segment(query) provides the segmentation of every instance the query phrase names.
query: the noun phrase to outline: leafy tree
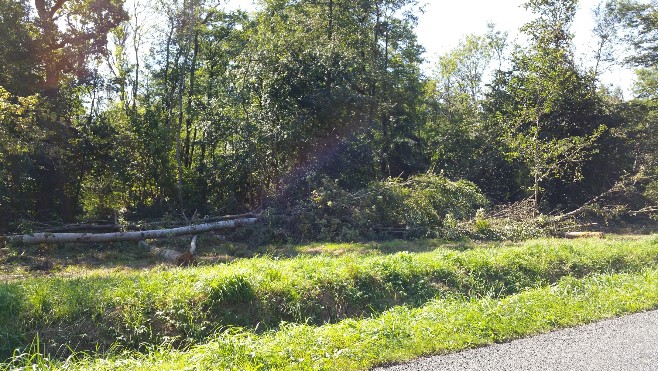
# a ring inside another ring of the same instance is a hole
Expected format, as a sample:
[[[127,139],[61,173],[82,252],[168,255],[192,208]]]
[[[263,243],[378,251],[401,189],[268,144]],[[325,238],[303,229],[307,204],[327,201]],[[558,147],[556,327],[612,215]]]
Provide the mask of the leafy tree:
[[[433,103],[432,115],[425,129],[432,166],[437,170],[446,171],[449,176],[457,178],[469,177],[476,166],[478,149],[485,145],[480,136],[484,132],[480,114],[480,103],[483,91],[484,74],[491,60],[492,52],[485,38],[480,36],[468,36],[459,47],[439,57],[434,78],[431,82]]]
[[[128,17],[123,9],[123,0],[35,0],[36,17],[33,22],[38,31],[35,40],[39,48],[38,58],[44,70],[44,92],[51,94],[56,93],[65,77],[71,73],[77,82],[84,82],[89,78],[90,74],[87,63],[91,57],[103,55],[107,50],[107,36],[109,32]]]
[[[636,70],[636,80],[633,89],[636,99],[629,102],[619,103],[616,107],[622,123],[618,129],[618,143],[622,143],[628,157],[627,164],[623,168],[625,172],[633,174],[638,178],[649,177],[655,177],[658,171],[655,143],[656,123],[656,103],[658,84],[656,69],[658,65],[658,5],[657,1],[611,0],[605,3],[601,19],[613,27],[621,27],[621,29],[615,29],[614,40],[631,46],[633,53],[627,56],[623,62],[640,68]],[[644,184],[648,190],[655,186],[655,182],[651,184]]]
[[[3,180],[0,184],[0,230],[5,231],[10,228],[16,228],[22,219],[29,219],[34,216],[35,195],[37,186],[34,177],[34,165],[30,160],[30,153],[34,151],[35,139],[45,137],[45,133],[33,129],[40,100],[38,96],[20,97],[14,97],[0,85],[0,174]]]
[[[636,97],[642,99],[647,99],[656,100],[658,97],[658,66],[653,66],[649,68],[640,68],[635,71],[636,75],[636,81],[633,88],[633,91]]]
[[[36,74],[38,62],[35,57],[37,46],[33,38],[36,31],[34,25],[28,22],[29,18],[29,9],[24,2],[2,0],[0,4],[0,67],[0,85],[12,93],[24,96],[30,95],[36,92],[37,88],[38,75]]]
[[[433,78],[430,82],[432,103],[429,116],[423,132],[427,144],[426,148],[431,165],[435,172],[441,172],[454,179],[467,179],[474,182],[490,196],[497,201],[506,202],[517,199],[517,175],[513,174],[513,169],[505,158],[497,125],[492,125],[493,120],[488,120],[483,111],[483,102],[486,78],[485,74],[495,57],[501,67],[506,36],[496,33],[492,27],[487,36],[467,36],[458,47],[439,58]]]
[[[500,123],[509,130],[504,139],[509,147],[509,155],[522,161],[527,167],[530,176],[534,207],[538,211],[542,184],[548,179],[568,176],[572,181],[582,178],[581,168],[592,152],[594,143],[606,128],[596,124],[596,116],[586,114],[595,112],[596,101],[593,88],[575,66],[571,49],[571,35],[568,30],[575,13],[577,1],[533,0],[526,3],[525,7],[537,14],[538,18],[521,28],[530,38],[529,49],[516,49],[513,58],[513,69],[503,87],[508,97],[496,114]],[[500,93],[492,92],[492,97]]]
[[[36,0],[33,8],[25,1],[0,1],[0,64],[0,84],[6,86],[8,91],[3,90],[3,99],[8,112],[3,119],[17,121],[6,124],[8,139],[21,143],[18,147],[8,145],[3,148],[1,166],[8,177],[4,188],[14,192],[19,203],[7,202],[7,215],[30,220],[73,220],[78,211],[81,186],[85,173],[85,146],[80,134],[81,125],[87,120],[82,99],[85,84],[94,78],[90,62],[106,53],[107,33],[126,17],[120,1]],[[28,100],[34,105],[29,108],[22,103]],[[24,188],[14,182],[25,182]],[[42,97],[35,96],[38,91]]]
[[[625,27],[621,35],[624,41],[628,43],[635,49],[635,53],[628,57],[628,62],[636,65],[649,66],[654,66],[658,64],[658,2],[653,0],[648,2],[642,2],[635,0],[608,0],[605,4],[605,17],[610,23],[617,24],[621,23]]]
[[[249,43],[239,58],[238,89],[241,93],[243,121],[258,145],[248,144],[251,174],[260,179],[261,193],[271,192],[280,184],[293,184],[316,172],[333,171],[326,164],[343,164],[355,174],[354,179],[363,179],[362,174],[373,174],[372,168],[381,173],[412,173],[421,163],[420,141],[413,128],[420,123],[419,98],[423,93],[419,67],[420,51],[412,31],[414,19],[405,13],[414,1],[373,1],[353,2],[336,0],[322,3],[311,1],[264,1],[248,37]],[[344,157],[349,153],[355,154],[364,152],[351,150],[358,146],[370,153],[370,161],[357,163]]]

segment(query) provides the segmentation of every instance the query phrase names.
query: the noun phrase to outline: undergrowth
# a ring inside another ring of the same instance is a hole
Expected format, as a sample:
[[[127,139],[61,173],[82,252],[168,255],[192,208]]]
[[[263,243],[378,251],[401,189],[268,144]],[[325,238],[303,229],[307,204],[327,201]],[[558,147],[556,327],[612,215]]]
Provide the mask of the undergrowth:
[[[345,319],[375,316],[396,306],[419,307],[436,298],[455,300],[474,300],[478,298],[499,298],[556,282],[565,276],[582,277],[594,273],[631,272],[658,265],[658,239],[654,236],[630,241],[621,239],[568,241],[564,240],[535,240],[519,244],[494,247],[487,246],[460,251],[439,247],[433,252],[334,256],[301,256],[291,259],[265,257],[241,260],[225,265],[179,269],[157,269],[140,272],[94,272],[75,278],[49,277],[24,279],[0,284],[0,335],[2,356],[6,358],[29,348],[38,335],[40,352],[61,358],[81,350],[105,351],[111,348],[141,350],[165,343],[178,349],[203,341],[209,336],[238,326],[259,333],[287,327],[286,323],[305,323],[311,325],[334,323]]]

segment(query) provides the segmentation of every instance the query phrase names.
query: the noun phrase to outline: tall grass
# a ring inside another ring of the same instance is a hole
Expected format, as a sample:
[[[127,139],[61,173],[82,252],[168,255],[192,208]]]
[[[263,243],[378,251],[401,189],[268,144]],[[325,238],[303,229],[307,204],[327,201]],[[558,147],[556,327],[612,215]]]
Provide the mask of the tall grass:
[[[423,355],[438,354],[544,332],[560,327],[577,325],[621,314],[640,311],[658,307],[658,269],[633,273],[613,274],[598,274],[582,279],[566,277],[551,286],[533,289],[501,299],[489,298],[458,298],[434,299],[418,309],[400,305],[372,318],[346,320],[318,327],[306,324],[285,324],[276,331],[270,331],[260,335],[250,331],[231,329],[223,331],[205,344],[193,347],[185,352],[162,348],[155,348],[144,354],[124,353],[106,358],[82,357],[68,361],[41,361],[39,366],[46,369],[89,370],[152,370],[175,369],[222,370],[262,370],[269,369],[292,370],[349,370],[364,369],[389,362],[402,361]]]
[[[414,254],[405,252],[388,255],[306,256],[281,260],[268,257],[244,260],[225,265],[184,269],[159,269],[143,272],[90,273],[78,278],[49,277],[28,279],[0,284],[0,356],[10,357],[16,349],[27,349],[38,333],[42,352],[60,357],[70,354],[70,350],[106,350],[111,347],[144,350],[153,345],[166,343],[178,348],[202,341],[208,336],[238,326],[257,333],[281,327],[282,322],[315,325],[337,322],[347,318],[360,318],[376,315],[396,306],[419,307],[433,299],[458,299],[499,298],[556,282],[565,276],[582,277],[592,273],[631,272],[658,265],[658,238],[654,236],[632,241],[616,240],[537,240],[515,245],[492,248],[486,246],[465,251],[456,251],[440,247],[432,252]]]

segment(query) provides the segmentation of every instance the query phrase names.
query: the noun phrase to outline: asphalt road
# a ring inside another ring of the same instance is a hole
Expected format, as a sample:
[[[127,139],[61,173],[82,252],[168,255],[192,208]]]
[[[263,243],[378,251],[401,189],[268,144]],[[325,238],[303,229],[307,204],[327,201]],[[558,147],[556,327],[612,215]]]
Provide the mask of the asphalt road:
[[[630,370],[635,371],[658,370],[658,311],[651,311],[595,323],[575,328],[561,330],[533,337],[441,356],[423,358],[409,363],[376,370],[406,371],[411,370],[527,370],[606,370]]]

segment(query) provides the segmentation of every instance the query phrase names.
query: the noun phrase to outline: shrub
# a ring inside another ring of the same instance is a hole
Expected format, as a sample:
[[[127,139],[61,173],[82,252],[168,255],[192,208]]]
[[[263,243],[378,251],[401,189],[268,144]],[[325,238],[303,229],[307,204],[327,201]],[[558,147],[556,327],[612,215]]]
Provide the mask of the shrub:
[[[341,188],[336,182],[325,178],[311,191],[309,196],[283,208],[267,210],[265,221],[269,232],[265,233],[265,242],[278,242],[320,240],[339,241],[348,241],[404,235],[406,237],[434,237],[440,235],[447,214],[456,220],[463,220],[473,217],[477,210],[488,205],[487,200],[473,183],[464,180],[452,181],[442,176],[427,174],[409,178],[408,180],[392,179],[370,183],[366,188],[351,192]]]
[[[428,174],[412,177],[405,181],[398,179],[391,179],[381,182],[372,183],[368,188],[369,197],[365,201],[365,209],[368,213],[368,219],[381,226],[406,226],[410,237],[432,237],[437,236],[447,215],[457,220],[463,220],[474,216],[478,209],[487,205],[487,201],[475,184],[462,180],[454,182],[442,176]]]

